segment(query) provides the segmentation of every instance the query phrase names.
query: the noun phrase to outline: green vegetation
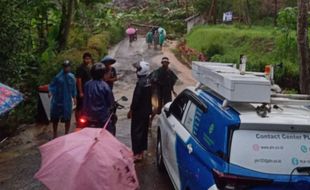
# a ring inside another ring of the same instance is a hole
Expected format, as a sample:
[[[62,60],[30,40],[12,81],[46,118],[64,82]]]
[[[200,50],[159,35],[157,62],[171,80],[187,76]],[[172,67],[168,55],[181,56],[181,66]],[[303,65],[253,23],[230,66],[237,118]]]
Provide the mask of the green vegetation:
[[[188,46],[202,52],[207,56],[209,61],[232,63],[238,63],[241,54],[245,54],[248,58],[248,62],[247,66],[249,70],[260,71],[264,71],[265,65],[270,64],[276,65],[280,63],[284,64],[283,68],[276,68],[276,80],[283,86],[290,88],[298,88],[298,76],[299,72],[297,60],[296,33],[294,32],[289,33],[289,38],[293,39],[295,43],[289,44],[289,47],[280,45],[283,40],[282,32],[274,29],[275,28],[261,27],[250,27],[219,25],[217,26],[200,26],[193,30],[186,38]]]
[[[293,7],[297,6],[297,0],[271,0],[273,1],[267,0],[233,0],[229,1],[225,0],[194,0],[192,4],[196,11],[205,16],[206,19],[208,19],[209,23],[217,24],[222,18],[224,12],[231,11],[233,12],[235,18],[234,20],[240,23],[248,25],[261,25],[263,26],[268,25],[273,26],[277,25],[277,15],[278,11],[283,9],[287,7]]]
[[[12,111],[10,117],[4,122],[0,121],[0,127],[10,122],[12,126],[16,123],[32,122],[36,114],[37,86],[48,83],[61,67],[61,64],[66,58],[73,62],[73,71],[81,61],[82,54],[86,51],[92,53],[96,61],[107,53],[109,47],[124,38],[124,27],[131,23],[136,23],[148,26],[158,25],[163,27],[167,30],[168,38],[181,40],[177,53],[186,60],[198,59],[203,60],[207,57],[211,61],[231,62],[238,63],[240,54],[246,54],[249,60],[248,69],[262,71],[266,64],[276,64],[283,63],[283,68],[276,68],[276,80],[281,85],[291,89],[297,89],[299,78],[298,56],[296,35],[297,23],[297,2],[293,0],[274,1],[246,0],[235,0],[231,1],[219,0],[190,0],[186,1],[170,0],[166,1],[152,0],[146,1],[128,0],[119,2],[132,4],[122,9],[112,6],[111,0],[83,0],[79,1],[73,0],[32,0],[20,2],[19,0],[0,0],[0,7],[0,58],[0,81],[21,91],[25,95],[25,100],[18,109]],[[208,23],[219,24],[225,11],[233,11],[235,25],[212,25],[198,27],[186,36],[186,43],[182,38],[186,32],[186,24],[184,19],[198,13],[206,19]],[[146,30],[151,29],[147,27],[140,27]]]
[[[112,9],[105,6],[106,1],[101,0],[89,2],[70,0],[62,0],[57,2],[50,0],[34,0],[22,2],[18,0],[4,0],[0,2],[0,42],[2,45],[0,48],[0,81],[21,91],[24,95],[25,101],[16,109],[12,110],[6,118],[0,118],[0,136],[4,133],[11,133],[21,123],[26,123],[33,122],[36,116],[38,95],[37,90],[37,86],[48,84],[54,75],[59,71],[64,60],[69,59],[73,64],[73,71],[81,63],[83,53],[88,52],[92,53],[95,61],[98,61],[102,56],[106,55],[109,47],[122,39],[124,35],[124,30],[121,23]]]
[[[194,14],[194,9],[191,8],[190,10],[186,11],[183,7],[179,6],[172,2],[172,3],[163,4],[155,3],[150,3],[150,5],[143,9],[134,9],[124,13],[121,18],[124,23],[133,23],[146,24],[152,26],[161,26],[166,29],[169,38],[175,39],[183,36],[186,32],[186,24],[184,21],[189,15]]]

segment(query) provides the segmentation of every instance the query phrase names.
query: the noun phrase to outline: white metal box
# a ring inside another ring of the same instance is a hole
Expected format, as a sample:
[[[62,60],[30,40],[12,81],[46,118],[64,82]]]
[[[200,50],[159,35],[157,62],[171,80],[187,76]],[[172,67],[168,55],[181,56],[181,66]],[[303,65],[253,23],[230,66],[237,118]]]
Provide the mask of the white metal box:
[[[241,75],[239,70],[233,68],[232,64],[225,65],[220,63],[202,62],[193,62],[192,68],[192,72],[195,79],[215,92],[226,99],[231,102],[240,102],[263,103],[270,103],[271,99],[271,85],[270,81],[263,77],[259,77],[252,74],[247,74]]]

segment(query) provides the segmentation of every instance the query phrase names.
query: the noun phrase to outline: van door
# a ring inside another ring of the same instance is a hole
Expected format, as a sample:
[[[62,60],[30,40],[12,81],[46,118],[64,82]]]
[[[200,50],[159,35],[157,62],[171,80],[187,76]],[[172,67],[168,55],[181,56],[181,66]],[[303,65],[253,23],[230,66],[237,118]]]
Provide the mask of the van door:
[[[179,130],[183,128],[182,123],[183,116],[187,107],[189,100],[186,94],[182,93],[174,100],[169,109],[169,113],[167,117],[167,125],[163,127],[162,127],[164,131],[163,134],[164,134],[163,139],[164,137],[163,146],[163,152],[167,159],[165,160],[166,162],[167,169],[170,175],[178,189],[182,188],[181,187],[181,184],[179,176],[180,176],[176,151],[177,138],[176,134],[180,132]]]
[[[177,160],[181,182],[181,189],[187,189],[185,188],[196,189],[206,189],[208,184],[203,179],[204,184],[198,182],[198,177],[200,172],[196,170],[203,169],[201,161],[197,159],[198,147],[200,146],[194,138],[194,137],[198,130],[201,118],[203,114],[207,109],[205,105],[198,99],[194,93],[188,92],[187,95],[188,100],[186,108],[182,118],[181,125],[178,125],[176,129],[176,150]]]

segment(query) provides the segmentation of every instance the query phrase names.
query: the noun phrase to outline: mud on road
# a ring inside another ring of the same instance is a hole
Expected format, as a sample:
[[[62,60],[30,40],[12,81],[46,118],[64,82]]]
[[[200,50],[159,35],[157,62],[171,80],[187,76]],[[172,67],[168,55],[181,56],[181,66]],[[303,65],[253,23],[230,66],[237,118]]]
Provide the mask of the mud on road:
[[[140,38],[130,46],[127,39],[124,40],[110,50],[110,54],[117,59],[115,67],[118,72],[119,80],[115,85],[114,92],[116,99],[122,96],[128,96],[129,102],[120,102],[127,108],[118,111],[117,138],[131,148],[130,125],[130,121],[126,118],[136,80],[135,71],[131,65],[143,59],[151,64],[151,68],[156,70],[160,65],[160,61],[163,56],[169,57],[171,64],[171,68],[177,73],[179,80],[176,87],[176,91],[179,92],[187,86],[195,84],[189,68],[178,61],[172,53],[170,48],[174,48],[174,43],[168,42],[166,47],[161,51],[158,50],[148,49],[144,38]],[[52,134],[51,126],[45,126],[31,125],[25,126],[20,130],[19,134],[14,137],[10,138],[0,145],[0,189],[11,190],[36,190],[47,189],[40,182],[33,178],[34,174],[40,168],[40,154],[37,147],[51,140]],[[156,135],[157,132],[155,120],[149,134],[149,148],[145,155],[144,161],[136,164],[137,174],[138,174],[141,190],[169,190],[173,188],[167,173],[161,173],[157,170],[155,157]],[[73,120],[71,130],[74,130],[75,125]],[[63,133],[63,126],[59,126],[61,133]]]

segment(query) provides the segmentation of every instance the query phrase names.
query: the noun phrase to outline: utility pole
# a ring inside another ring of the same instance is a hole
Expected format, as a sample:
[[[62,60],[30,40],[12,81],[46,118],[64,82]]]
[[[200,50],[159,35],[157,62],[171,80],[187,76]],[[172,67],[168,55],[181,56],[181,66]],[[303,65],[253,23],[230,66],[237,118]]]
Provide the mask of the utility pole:
[[[300,70],[299,81],[300,92],[304,94],[310,94],[310,58],[308,32],[308,9],[309,7],[308,0],[298,0],[298,9],[297,30],[297,39],[299,58],[299,66]]]

